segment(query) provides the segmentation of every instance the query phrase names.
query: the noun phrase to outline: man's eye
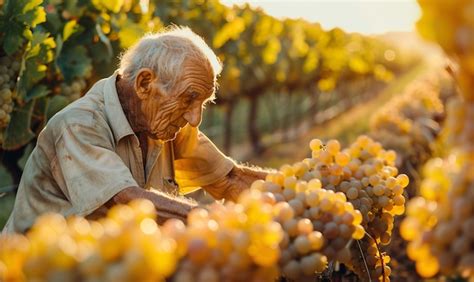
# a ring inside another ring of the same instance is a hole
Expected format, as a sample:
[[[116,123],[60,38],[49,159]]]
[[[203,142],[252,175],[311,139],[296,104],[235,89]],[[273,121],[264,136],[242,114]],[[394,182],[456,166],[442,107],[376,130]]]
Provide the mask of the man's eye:
[[[188,104],[192,103],[196,98],[197,100],[198,94],[195,92],[192,93],[186,97],[185,102]]]

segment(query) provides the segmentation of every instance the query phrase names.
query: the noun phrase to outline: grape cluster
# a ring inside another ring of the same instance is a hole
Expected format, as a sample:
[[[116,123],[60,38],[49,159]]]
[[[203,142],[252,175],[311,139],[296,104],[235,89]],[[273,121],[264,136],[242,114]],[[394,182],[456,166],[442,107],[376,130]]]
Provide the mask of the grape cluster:
[[[328,266],[328,262],[335,260],[346,263],[350,262],[350,253],[348,246],[353,239],[360,239],[364,236],[365,230],[360,224],[363,216],[348,202],[344,194],[324,189],[321,182],[311,171],[311,160],[307,159],[302,162],[298,162],[292,165],[285,165],[277,172],[268,175],[265,181],[259,180],[253,183],[251,188],[268,193],[275,199],[275,220],[281,224],[285,233],[280,246],[281,250],[281,257],[279,261],[282,273],[288,279],[298,281],[314,278],[315,274],[323,272]]]
[[[85,79],[81,78],[76,78],[70,83],[62,82],[59,87],[59,91],[61,95],[63,95],[68,98],[71,102],[80,98],[87,85]]]
[[[327,189],[344,193],[348,199],[363,216],[362,224],[368,233],[376,239],[378,243],[388,244],[390,240],[391,230],[393,226],[393,217],[404,212],[405,197],[403,196],[404,188],[408,185],[409,179],[405,174],[398,174],[397,168],[393,166],[396,158],[395,152],[390,150],[386,151],[382,148],[381,144],[362,134],[357,140],[346,149],[342,150],[338,140],[330,140],[324,145],[320,139],[313,139],[310,144],[315,163],[314,172],[321,175],[321,180]]]
[[[474,238],[472,234],[474,227],[474,210],[472,206],[474,199],[474,149],[472,141],[474,137],[474,108],[472,103],[457,98],[450,101],[447,108],[447,119],[443,132],[444,141],[451,150],[445,159],[435,158],[430,160],[424,168],[423,173],[424,177],[419,189],[420,195],[409,202],[407,209],[407,216],[403,221],[400,227],[400,232],[403,238],[408,241],[407,251],[408,257],[416,262],[416,270],[422,277],[431,277],[438,274],[447,275],[458,273],[466,277],[474,277]]]
[[[472,206],[474,199],[474,162],[461,163],[458,159],[463,157],[458,155],[457,158],[439,159],[432,159],[426,166],[424,171],[425,177],[423,181],[420,196],[413,199],[409,202],[407,209],[407,216],[401,224],[400,231],[403,238],[409,241],[407,249],[408,256],[416,262],[417,272],[424,277],[432,277],[439,272],[448,275],[458,272],[467,277],[474,277],[474,238],[473,234],[474,226],[474,210]]]
[[[179,258],[177,252],[178,246],[175,239],[162,232],[155,221],[155,210],[150,201],[138,200],[127,205],[113,207],[109,212],[107,217],[95,222],[90,222],[80,217],[72,217],[67,220],[59,214],[47,214],[40,217],[28,233],[26,239],[20,235],[12,235],[8,234],[0,236],[0,281],[16,281],[20,280],[37,281],[117,281],[162,280],[174,272]]]
[[[161,281],[167,279],[174,281],[240,281],[244,280],[263,281],[272,281],[279,275],[277,264],[280,253],[279,245],[283,236],[280,224],[273,221],[274,213],[274,199],[255,190],[242,194],[238,203],[214,204],[207,209],[199,208],[192,211],[189,215],[187,225],[178,220],[169,220],[162,226],[158,226],[155,220],[155,208],[151,202],[144,200],[136,200],[127,205],[119,205],[112,208],[106,217],[96,221],[88,221],[80,217],[72,217],[66,220],[59,214],[47,214],[40,217],[25,237],[21,235],[0,235],[0,281],[28,280],[35,281]]]
[[[415,168],[423,164],[431,157],[433,149],[433,144],[441,129],[439,122],[439,118],[443,115],[444,111],[443,100],[444,93],[453,93],[453,91],[442,91],[447,83],[443,74],[430,74],[422,78],[408,87],[403,94],[395,97],[373,115],[370,122],[370,127],[371,131],[370,136],[382,144],[384,148],[397,151],[397,167],[403,168],[403,165],[408,163]],[[414,194],[414,191],[410,191],[410,194]]]
[[[347,148],[342,150],[338,140],[330,140],[325,144],[319,139],[312,140],[310,144],[314,163],[313,171],[321,180],[326,189],[344,193],[347,198],[363,216],[362,225],[370,237],[363,238],[362,242],[373,241],[371,244],[387,245],[390,241],[394,222],[394,216],[403,214],[405,201],[404,188],[408,185],[409,179],[405,174],[398,174],[398,170],[394,165],[397,154],[391,150],[384,150],[381,144],[362,134]],[[357,270],[362,261],[355,256],[361,249],[353,243],[351,249],[353,259],[348,266],[354,269],[360,277],[367,277]],[[390,273],[390,269],[382,272],[377,271],[379,281],[387,278],[386,273]],[[372,260],[366,260],[377,262],[376,254],[368,254],[374,255]],[[379,266],[385,269],[389,267],[385,264]],[[372,264],[374,269],[378,265]]]
[[[14,105],[15,92],[14,90],[18,73],[20,69],[20,63],[14,60],[10,57],[5,56],[0,58],[0,145],[3,143],[4,133],[5,128],[7,127],[10,121],[11,117],[11,113],[13,109]]]
[[[444,158],[434,159],[428,162],[424,170],[424,178],[420,188],[420,195],[409,202],[407,208],[407,215],[400,228],[401,235],[409,242],[407,249],[408,256],[416,262],[416,270],[422,277],[431,277],[437,275],[446,275],[459,274],[470,279],[474,279],[474,238],[472,234],[474,229],[474,211],[472,207],[474,195],[474,146],[472,142],[474,135],[474,65],[472,60],[474,41],[472,35],[474,24],[472,20],[473,1],[419,1],[423,15],[418,22],[418,28],[422,36],[438,43],[453,60],[455,68],[451,71],[460,89],[460,97],[449,102],[447,109],[447,120],[443,130],[443,140],[446,147]]]
[[[408,86],[401,95],[396,96],[371,117],[371,130],[369,134],[373,139],[381,143],[384,148],[396,151],[397,155],[396,166],[402,172],[407,174],[412,181],[405,189],[404,195],[410,197],[416,196],[420,188],[420,177],[418,172],[422,167],[432,156],[438,148],[435,141],[437,137],[442,136],[441,126],[446,116],[444,108],[446,101],[454,96],[455,90],[452,78],[447,72],[435,67],[433,71],[426,74]],[[391,255],[393,278],[397,280],[417,280],[421,279],[414,270],[416,265],[408,258],[406,251],[407,243],[400,235],[399,228],[403,218],[399,217],[394,219],[391,243],[380,248]],[[409,131],[403,131],[400,122],[408,125]]]
[[[189,214],[186,229],[179,221],[167,221],[163,227],[163,232],[173,234],[172,238],[177,238],[179,248],[183,248],[184,257],[180,262],[178,268],[171,281],[200,281],[204,282],[219,281],[273,281],[278,277],[279,273],[277,262],[280,255],[279,245],[283,237],[282,226],[273,220],[275,209],[274,205],[275,201],[271,194],[264,194],[256,190],[249,190],[240,195],[238,203],[214,204],[205,209],[195,209]]]

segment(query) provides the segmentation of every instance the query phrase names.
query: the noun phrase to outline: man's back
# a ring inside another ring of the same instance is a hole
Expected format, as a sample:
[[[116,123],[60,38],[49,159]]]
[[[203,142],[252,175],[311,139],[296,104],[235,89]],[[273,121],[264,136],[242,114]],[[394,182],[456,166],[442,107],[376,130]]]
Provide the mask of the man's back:
[[[32,152],[26,164],[20,184],[14,209],[12,214],[5,227],[6,231],[23,232],[32,225],[35,218],[44,212],[57,212],[67,215],[73,214],[84,215],[88,210],[78,210],[78,206],[90,206],[90,204],[84,205],[74,205],[74,199],[76,195],[72,195],[68,188],[63,174],[81,176],[85,171],[75,165],[76,171],[63,171],[67,168],[63,164],[68,161],[74,162],[73,157],[80,154],[81,149],[78,145],[76,152],[70,153],[71,142],[88,142],[92,144],[109,145],[107,149],[113,149],[113,143],[105,141],[114,137],[105,125],[107,121],[104,109],[104,98],[102,89],[105,83],[105,79],[100,81],[82,98],[72,103],[59,112],[49,120],[46,126],[39,135],[36,146]],[[77,182],[78,178],[66,180]],[[94,187],[84,187],[82,189],[93,189]],[[84,201],[91,200],[86,197]],[[88,191],[83,191],[85,195]]]

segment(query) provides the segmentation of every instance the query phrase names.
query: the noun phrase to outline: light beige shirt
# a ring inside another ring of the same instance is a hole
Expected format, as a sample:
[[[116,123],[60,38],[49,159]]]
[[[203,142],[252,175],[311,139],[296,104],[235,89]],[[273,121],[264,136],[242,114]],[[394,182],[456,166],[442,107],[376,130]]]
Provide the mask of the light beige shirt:
[[[137,186],[149,189],[153,188],[162,190],[168,187],[164,176],[169,176],[170,150],[160,141],[149,139],[146,163],[143,163],[142,153],[137,136],[133,132],[123,112],[115,86],[116,74],[110,77],[99,81],[91,88],[85,96],[69,105],[50,119],[47,125],[38,136],[37,144],[27,162],[20,183],[13,210],[4,230],[8,232],[25,232],[34,222],[39,215],[48,212],[57,212],[66,216],[73,215],[88,216],[123,189],[132,186]],[[182,194],[196,189],[196,187],[208,185],[227,175],[234,166],[234,162],[223,155],[207,137],[196,128],[187,125],[178,134],[173,143],[175,176]]]

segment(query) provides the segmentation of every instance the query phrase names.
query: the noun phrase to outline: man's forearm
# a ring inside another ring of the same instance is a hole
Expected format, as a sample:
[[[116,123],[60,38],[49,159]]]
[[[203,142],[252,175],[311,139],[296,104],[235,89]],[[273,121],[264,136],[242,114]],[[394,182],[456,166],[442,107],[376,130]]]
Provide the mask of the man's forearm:
[[[108,204],[125,204],[135,199],[148,199],[153,203],[156,209],[158,217],[157,221],[161,223],[171,218],[177,218],[185,221],[188,213],[193,208],[197,206],[196,203],[188,199],[171,196],[161,192],[150,191],[137,187],[128,187],[118,193],[110,200],[113,202]]]

